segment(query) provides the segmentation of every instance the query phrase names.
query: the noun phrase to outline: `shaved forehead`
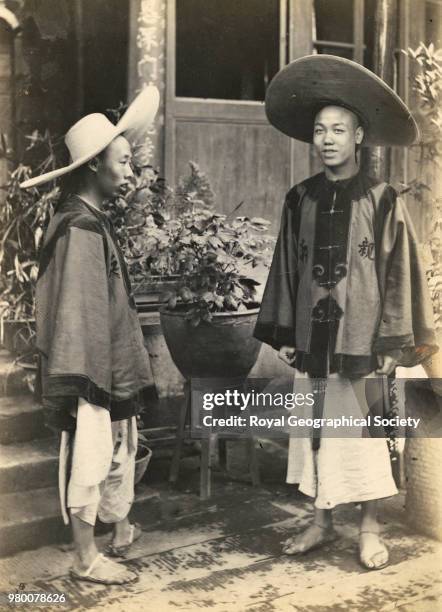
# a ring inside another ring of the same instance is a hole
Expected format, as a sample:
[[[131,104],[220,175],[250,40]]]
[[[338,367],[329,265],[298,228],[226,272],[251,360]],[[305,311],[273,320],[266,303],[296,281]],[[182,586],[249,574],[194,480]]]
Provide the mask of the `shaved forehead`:
[[[322,108],[316,115],[314,123],[327,123],[336,124],[341,123],[355,129],[361,125],[359,118],[355,113],[348,109],[337,105],[330,105]]]
[[[131,147],[129,143],[125,137],[120,135],[113,140],[111,142],[105,150],[104,149],[103,156],[106,158],[114,158],[128,156],[126,157],[131,157]]]

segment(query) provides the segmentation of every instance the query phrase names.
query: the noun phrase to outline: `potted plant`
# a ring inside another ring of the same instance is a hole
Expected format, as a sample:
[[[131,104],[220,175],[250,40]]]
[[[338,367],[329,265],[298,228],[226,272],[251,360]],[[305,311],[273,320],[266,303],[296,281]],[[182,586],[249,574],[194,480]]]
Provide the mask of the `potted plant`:
[[[433,307],[436,333],[439,345],[442,346],[442,200],[437,190],[437,181],[441,171],[442,149],[442,49],[435,49],[433,44],[427,46],[421,43],[417,49],[409,49],[407,53],[412,60],[416,73],[413,77],[413,89],[417,93],[418,109],[418,118],[422,135],[420,142],[415,146],[417,167],[416,177],[401,192],[408,193],[422,209],[422,216],[426,221],[428,238],[423,245],[424,261]],[[429,377],[434,380],[442,378],[442,352],[441,350],[423,364]]]
[[[175,363],[185,378],[196,377],[246,376],[255,363],[261,345],[252,335],[258,312],[258,301],[256,287],[260,284],[254,270],[269,264],[274,240],[267,233],[270,223],[262,218],[237,217],[232,220],[208,207],[195,204],[181,215],[175,237],[175,255],[181,278],[176,288],[164,295],[165,306],[160,309],[160,316],[166,342]]]
[[[4,205],[0,208],[0,302],[1,342],[14,356],[32,355],[34,349],[35,327],[34,315],[35,297],[35,286],[38,270],[38,251],[44,231],[59,195],[59,189],[52,184],[43,189],[20,190],[19,184],[36,172],[43,172],[54,168],[56,164],[56,150],[58,143],[47,131],[43,134],[36,132],[27,137],[28,144],[24,154],[24,162],[19,164],[11,173],[5,186],[6,196]],[[4,142],[2,153],[7,159],[10,152]]]

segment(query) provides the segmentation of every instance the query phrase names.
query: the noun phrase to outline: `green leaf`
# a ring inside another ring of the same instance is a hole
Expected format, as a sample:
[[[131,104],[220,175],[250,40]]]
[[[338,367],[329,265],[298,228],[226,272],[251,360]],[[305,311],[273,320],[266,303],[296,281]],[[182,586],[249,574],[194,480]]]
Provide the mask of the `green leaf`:
[[[176,293],[172,291],[168,291],[161,294],[160,295],[160,302],[167,302],[173,298],[174,296],[176,299]]]
[[[201,321],[201,317],[197,314],[193,316],[192,317],[190,321],[190,322],[193,327],[197,327],[200,323]]]
[[[213,303],[215,299],[214,293],[207,291],[202,294],[201,299],[208,303]]]
[[[250,288],[252,287],[259,286],[261,283],[254,279],[249,277],[242,277],[238,279],[238,281],[239,283],[246,286]]]
[[[175,309],[175,308],[177,304],[177,298],[176,296],[172,296],[168,301],[168,308],[173,309],[171,310]]]
[[[183,300],[184,302],[188,302],[192,300],[195,297],[193,292],[187,287],[184,287],[180,288],[178,293]]]
[[[223,296],[217,295],[216,293],[214,301],[217,307],[222,310],[224,306],[224,300]]]
[[[229,294],[225,296],[224,302],[225,304],[228,309],[230,309],[237,310],[238,306],[238,303],[236,299],[230,294]]]
[[[271,224],[271,222],[263,218],[259,217],[254,217],[251,219],[251,223],[255,225],[259,225],[270,226]]]

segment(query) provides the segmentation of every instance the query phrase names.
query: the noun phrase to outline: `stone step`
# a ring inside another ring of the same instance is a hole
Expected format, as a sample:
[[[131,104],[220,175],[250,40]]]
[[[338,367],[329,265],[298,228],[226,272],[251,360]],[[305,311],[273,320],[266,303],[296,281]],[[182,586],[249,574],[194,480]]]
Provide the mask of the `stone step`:
[[[214,468],[213,479],[213,495],[209,500],[201,501],[198,496],[200,459],[199,455],[191,445],[186,445],[180,473],[180,479],[178,485],[169,486],[168,479],[170,464],[170,448],[157,448],[143,481],[135,487],[135,503],[130,515],[132,520],[146,525],[154,525],[161,521],[166,521],[164,529],[170,529],[169,522],[180,517],[187,519],[194,511],[216,506],[228,508],[232,505],[233,499],[236,504],[254,504],[251,496],[274,496],[262,488],[253,488],[241,479],[236,480],[226,473]],[[0,495],[0,557],[6,557],[20,551],[38,548],[43,545],[66,542],[70,540],[70,531],[62,522],[57,486],[47,486],[31,490],[11,492]],[[274,471],[275,460],[283,450],[278,447],[277,454],[273,450],[269,455],[269,464]],[[96,533],[102,533],[110,528],[98,523]],[[231,450],[234,455],[238,450],[236,443]],[[270,472],[271,481],[275,482],[275,474]],[[236,461],[242,456],[240,451]]]
[[[31,394],[19,395],[0,396],[0,445],[24,442],[45,437],[53,436],[53,432],[45,426],[42,407],[36,402]],[[178,413],[180,405],[184,401],[182,397],[161,398],[152,403],[143,417],[146,424],[149,438],[153,435],[162,437],[161,431],[174,430],[178,421]]]
[[[5,493],[24,491],[56,485],[58,476],[58,450],[59,440],[58,436],[53,436],[30,441],[0,445],[0,492]],[[146,437],[149,445],[153,452],[152,461],[170,457],[172,452],[175,438],[174,429],[166,426],[141,431]],[[183,454],[190,455],[192,449],[188,448]]]
[[[24,442],[52,435],[51,431],[45,427],[42,408],[35,401],[31,395],[16,395],[14,396],[0,397],[0,444],[7,444]]]
[[[7,445],[13,443],[25,442],[46,437],[50,437],[55,434],[44,425],[44,416],[42,408],[30,395],[14,395],[16,396],[0,397],[0,445]],[[167,402],[163,399],[156,402],[149,410],[143,418],[148,427],[142,429],[149,439],[153,438],[157,447],[170,444],[174,437],[178,415],[177,411],[179,403],[176,398],[168,398]]]
[[[13,357],[6,349],[0,349],[0,396],[7,396],[21,394],[29,394],[31,393],[28,381],[29,376],[33,374],[18,365],[17,365]]]
[[[64,525],[61,515],[57,487],[45,487],[33,491],[17,492],[0,495],[0,557],[11,555],[21,551],[34,549],[44,545],[67,542],[71,539],[69,526]],[[143,484],[137,485],[137,491],[134,508],[135,513],[140,505],[146,506],[145,512],[158,515],[158,511],[154,506],[158,505],[159,494],[152,488]]]
[[[10,444],[0,446],[0,492],[5,493],[27,491],[56,485],[57,477],[58,439],[54,437],[30,441]]]
[[[178,519],[188,520],[193,513],[204,511],[211,513],[215,507],[226,510],[236,504],[243,508],[246,514],[251,513],[247,508],[253,508],[256,500],[274,495],[264,489],[254,488],[247,483],[233,481],[227,476],[219,472],[213,483],[213,495],[209,500],[201,501],[198,494],[200,457],[188,455],[184,461],[179,486],[171,486],[166,482],[171,461],[157,454],[157,460],[154,466],[150,465],[144,481],[135,486],[135,500],[130,513],[131,520],[139,522],[144,528],[158,525],[160,521],[165,521],[164,529],[169,530],[171,521]],[[71,541],[70,528],[63,523],[59,501],[58,488],[54,486],[28,491],[0,494],[0,557],[7,557],[18,552]],[[108,532],[111,526],[101,524],[98,520],[95,532],[99,535]],[[266,522],[271,519],[267,515]]]

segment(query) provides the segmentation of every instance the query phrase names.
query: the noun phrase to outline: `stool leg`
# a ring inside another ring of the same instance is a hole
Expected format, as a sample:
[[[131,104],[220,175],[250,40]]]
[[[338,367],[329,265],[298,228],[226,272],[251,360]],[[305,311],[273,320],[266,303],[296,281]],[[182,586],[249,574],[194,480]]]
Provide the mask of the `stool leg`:
[[[219,467],[223,470],[225,471],[227,467],[227,453],[226,442],[227,442],[225,438],[219,438],[218,441],[218,453]]]
[[[175,483],[178,479],[181,455],[185,431],[186,420],[190,411],[190,389],[188,384],[186,382],[185,389],[185,398],[180,410],[179,421],[174,452],[169,473],[169,483]]]
[[[210,433],[209,435],[201,440],[201,451],[200,474],[200,500],[207,500],[211,495],[211,473],[212,451],[214,436]]]
[[[248,452],[249,456],[249,468],[251,476],[253,486],[260,486],[260,477],[259,464],[256,446],[255,445],[255,438],[251,437],[247,439]]]

